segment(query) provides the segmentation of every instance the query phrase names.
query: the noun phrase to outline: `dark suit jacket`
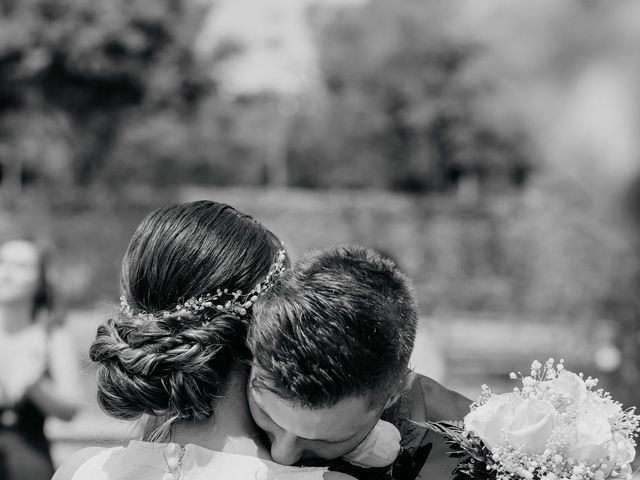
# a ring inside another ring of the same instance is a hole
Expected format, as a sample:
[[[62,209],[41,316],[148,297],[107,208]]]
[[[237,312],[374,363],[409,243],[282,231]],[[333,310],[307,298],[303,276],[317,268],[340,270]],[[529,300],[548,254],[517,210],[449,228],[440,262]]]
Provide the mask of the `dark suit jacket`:
[[[448,456],[449,448],[442,436],[419,424],[426,421],[461,420],[469,412],[470,400],[454,391],[447,389],[430,378],[414,373],[408,388],[401,396],[398,401],[384,412],[382,418],[394,424],[400,431],[402,438],[401,442],[402,452],[392,466],[384,469],[358,468],[340,461],[332,465],[332,469],[344,472],[362,480],[392,479],[397,480],[444,480],[452,478],[452,472],[460,460]]]

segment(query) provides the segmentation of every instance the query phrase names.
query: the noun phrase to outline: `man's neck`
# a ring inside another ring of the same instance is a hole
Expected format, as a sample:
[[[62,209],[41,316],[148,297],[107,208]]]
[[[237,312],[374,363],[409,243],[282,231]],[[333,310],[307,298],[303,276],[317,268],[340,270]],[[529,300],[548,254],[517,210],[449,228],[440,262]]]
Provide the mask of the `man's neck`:
[[[215,401],[213,415],[207,420],[196,423],[183,423],[175,426],[171,436],[171,441],[184,445],[188,443],[198,445],[216,451],[254,456],[270,460],[269,450],[260,441],[261,433],[253,421],[248,405],[246,395],[246,375],[242,373],[232,374],[227,391],[223,396]]]

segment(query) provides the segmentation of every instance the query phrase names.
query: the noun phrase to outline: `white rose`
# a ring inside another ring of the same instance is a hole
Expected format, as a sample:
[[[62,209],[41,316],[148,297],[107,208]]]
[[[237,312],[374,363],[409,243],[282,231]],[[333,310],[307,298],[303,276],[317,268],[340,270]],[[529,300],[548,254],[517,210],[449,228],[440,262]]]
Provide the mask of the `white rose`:
[[[567,456],[590,465],[607,455],[607,450],[609,442],[612,438],[611,425],[609,421],[609,413],[598,405],[593,403],[587,403],[576,421],[576,426],[578,437],[576,442],[567,448],[566,452]]]
[[[554,391],[569,399],[574,403],[582,403],[586,400],[587,394],[587,389],[584,380],[574,373],[563,370],[558,375],[556,378],[550,381],[550,388]]]
[[[533,398],[525,400],[515,408],[515,417],[507,432],[507,438],[509,443],[524,450],[529,453],[542,453],[556,423],[558,413],[552,404],[548,401]]]
[[[484,441],[488,448],[492,448],[505,445],[505,437],[503,432],[506,432],[512,423],[515,417],[515,405],[520,399],[509,392],[508,394],[492,395],[485,404],[478,407],[465,416],[464,421],[465,430],[473,432]]]
[[[499,446],[504,446],[507,442],[530,453],[541,453],[545,448],[546,443],[551,434],[557,419],[557,412],[551,403],[545,400],[533,399],[524,400],[513,394],[505,394],[501,395],[492,395],[486,403],[468,414],[464,420],[465,429],[472,431],[484,441],[490,449]]]
[[[606,457],[603,461],[603,465],[601,468],[607,478],[610,474],[615,466],[623,467],[631,463],[634,459],[636,455],[636,451],[632,442],[619,432],[616,432],[611,440],[605,444],[605,455],[610,456],[609,460]]]

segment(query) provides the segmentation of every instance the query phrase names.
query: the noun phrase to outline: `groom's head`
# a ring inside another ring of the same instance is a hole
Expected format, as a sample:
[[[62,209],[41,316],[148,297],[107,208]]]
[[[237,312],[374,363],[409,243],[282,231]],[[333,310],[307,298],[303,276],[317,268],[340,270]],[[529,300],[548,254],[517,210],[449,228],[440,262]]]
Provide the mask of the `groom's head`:
[[[262,297],[254,307],[254,322],[249,335],[249,342],[254,358],[248,393],[251,410],[255,421],[269,436],[273,460],[283,464],[292,464],[306,458],[337,458],[355,448],[374,427],[383,409],[395,400],[406,376],[416,330],[417,310],[414,292],[410,281],[395,265],[372,250],[359,247],[349,246],[317,252],[309,255],[296,264],[269,293]]]

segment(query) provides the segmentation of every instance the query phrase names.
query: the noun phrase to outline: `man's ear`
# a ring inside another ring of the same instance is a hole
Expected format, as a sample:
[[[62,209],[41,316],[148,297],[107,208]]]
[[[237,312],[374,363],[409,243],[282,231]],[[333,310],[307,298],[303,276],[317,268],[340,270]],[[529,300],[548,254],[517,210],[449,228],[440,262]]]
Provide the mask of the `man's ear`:
[[[392,386],[388,399],[384,407],[386,409],[395,404],[402,395],[410,389],[416,377],[414,373],[410,370],[407,370],[406,374],[402,376],[400,380]]]

